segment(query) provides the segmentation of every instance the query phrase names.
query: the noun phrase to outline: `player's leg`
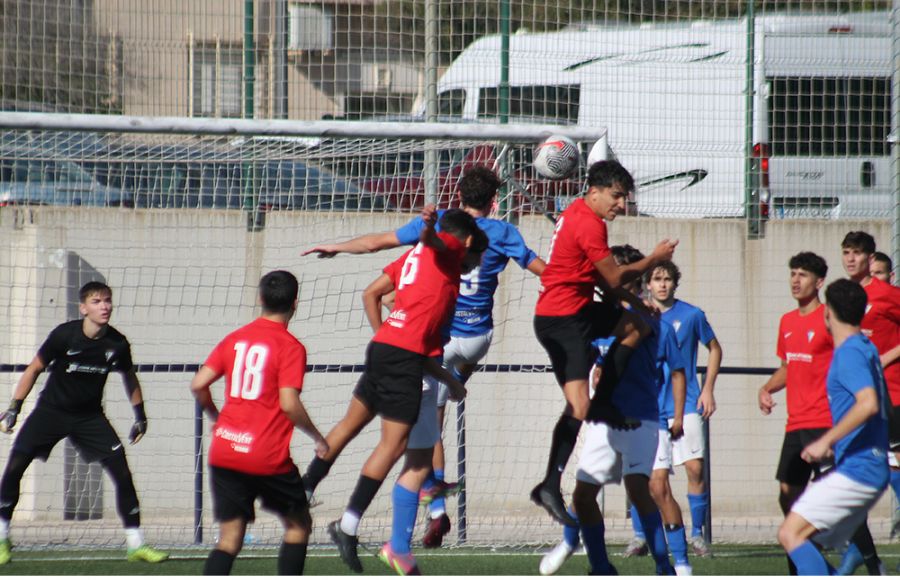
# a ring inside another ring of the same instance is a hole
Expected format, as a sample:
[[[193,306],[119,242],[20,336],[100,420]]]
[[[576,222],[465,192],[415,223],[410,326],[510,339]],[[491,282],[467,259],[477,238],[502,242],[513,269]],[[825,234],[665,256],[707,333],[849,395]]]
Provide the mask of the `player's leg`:
[[[615,574],[615,569],[609,561],[605,540],[605,526],[602,513],[596,498],[602,488],[601,484],[593,484],[578,480],[573,495],[573,502],[580,526],[583,541],[591,568],[590,574],[597,575],[606,575]]]
[[[778,540],[790,558],[794,563],[800,575],[810,575],[827,576],[832,574],[833,570],[825,559],[810,539],[818,531],[813,525],[796,512],[789,512],[778,531]]]
[[[19,500],[21,480],[24,474],[34,457],[14,449],[9,458],[0,483],[0,565],[6,564],[12,560],[12,545],[10,539],[10,524],[14,510]]]
[[[842,557],[841,563],[838,569],[838,575],[853,575],[858,567],[864,564],[870,575],[884,575],[884,567],[879,557],[870,530],[865,520],[852,536],[851,542]]]
[[[776,478],[779,482],[779,504],[783,514],[788,515],[791,507],[802,494],[814,472],[818,473],[818,465],[814,465],[807,462],[801,457],[802,452],[806,445],[812,442],[824,433],[825,429],[792,430],[785,433],[779,462],[776,472]],[[797,575],[796,567],[792,559],[788,557],[788,569],[790,575]]]
[[[302,479],[309,499],[321,481],[326,477],[334,463],[346,445],[356,437],[366,425],[374,419],[375,415],[364,402],[354,395],[351,399],[344,417],[332,428],[326,436],[326,440],[329,445],[329,452],[323,457],[314,457]]]
[[[311,518],[307,507],[301,514],[283,517],[284,532],[283,541],[279,550],[277,569],[279,576],[293,576],[302,575],[305,567],[309,538],[311,531]]]
[[[220,576],[230,574],[236,557],[242,548],[247,525],[247,520],[236,518],[226,521],[219,521],[219,536],[215,547],[208,556],[204,564],[203,575]]]
[[[703,537],[703,529],[709,509],[709,498],[703,476],[703,459],[706,443],[704,435],[704,426],[702,417],[697,413],[691,412],[684,415],[684,433],[682,437],[672,443],[672,457],[674,466],[684,466],[688,482],[687,489],[688,505],[691,515],[691,527],[690,542],[695,555],[703,557],[710,555],[710,548]]]
[[[219,523],[219,535],[215,547],[205,560],[203,575],[228,575],[233,565],[234,560],[242,548],[246,530],[247,523],[255,519],[255,501],[257,494],[253,476],[224,468],[210,466],[210,491],[212,498],[213,516]]]
[[[670,468],[655,468],[651,476],[649,487],[651,495],[660,511],[664,525],[666,540],[671,554],[672,554],[676,571],[690,569],[690,563],[688,555],[687,541],[682,512],[680,507],[672,492],[670,484]]]
[[[389,567],[400,575],[418,575],[419,571],[415,558],[411,552],[411,543],[418,507],[419,490],[430,472],[433,452],[432,446],[407,450],[405,463],[392,492],[392,505],[393,509],[391,535],[390,541],[384,544],[379,553],[379,559]]]
[[[605,540],[605,525],[596,496],[604,485],[620,482],[622,477],[622,456],[619,450],[615,447],[613,439],[623,432],[615,430],[605,424],[599,423],[586,425],[583,445],[576,474],[576,485],[573,495],[573,503],[580,527],[583,542],[594,574],[608,574],[615,573],[615,568],[609,563]]]

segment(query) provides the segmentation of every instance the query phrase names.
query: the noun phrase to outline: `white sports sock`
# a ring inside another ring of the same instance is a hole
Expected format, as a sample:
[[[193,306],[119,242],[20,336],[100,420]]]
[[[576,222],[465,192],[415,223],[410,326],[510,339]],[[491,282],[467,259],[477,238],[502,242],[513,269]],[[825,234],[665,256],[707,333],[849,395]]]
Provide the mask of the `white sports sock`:
[[[10,521],[0,518],[0,541],[7,540],[9,537],[9,533]]]
[[[132,550],[138,548],[144,544],[143,534],[140,528],[125,528],[126,540],[126,547]]]
[[[358,528],[360,520],[360,516],[357,514],[348,510],[344,512],[341,521],[341,530],[345,533],[352,536],[358,536]]]

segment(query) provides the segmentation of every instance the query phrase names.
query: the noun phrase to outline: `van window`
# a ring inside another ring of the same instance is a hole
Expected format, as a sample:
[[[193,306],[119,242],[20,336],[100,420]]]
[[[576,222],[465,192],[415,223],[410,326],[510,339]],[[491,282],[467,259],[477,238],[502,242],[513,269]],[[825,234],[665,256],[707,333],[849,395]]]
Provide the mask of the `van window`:
[[[769,82],[769,138],[772,156],[823,157],[864,156],[885,156],[889,154],[887,139],[890,129],[890,77],[770,77]]]
[[[464,89],[454,89],[442,92],[438,96],[438,114],[442,116],[450,116],[459,117],[463,116],[466,93]]]
[[[520,118],[533,118],[548,122],[553,122],[566,125],[577,124],[579,109],[580,85],[562,85],[560,86],[518,86],[510,87],[509,116]],[[478,118],[499,116],[499,87],[482,87],[479,92]]]

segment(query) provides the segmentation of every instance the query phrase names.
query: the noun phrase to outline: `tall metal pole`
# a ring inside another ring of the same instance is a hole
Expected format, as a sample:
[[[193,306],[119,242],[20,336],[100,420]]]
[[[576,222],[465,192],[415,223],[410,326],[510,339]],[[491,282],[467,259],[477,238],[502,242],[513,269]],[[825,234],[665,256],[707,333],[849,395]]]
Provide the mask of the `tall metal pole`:
[[[748,237],[752,240],[763,236],[762,216],[760,214],[759,200],[754,195],[754,190],[758,190],[760,180],[753,160],[753,118],[755,102],[755,19],[754,0],[748,0],[747,5],[746,52],[745,75],[745,143],[744,177],[745,191],[744,199],[748,230]]]
[[[288,88],[287,78],[288,74],[287,54],[288,40],[288,9],[287,0],[274,0],[274,25],[273,29],[274,43],[274,105],[273,118],[284,119],[288,118],[288,102],[287,98]]]
[[[894,205],[894,210],[892,226],[892,256],[895,278],[900,281],[900,0],[893,0],[891,17],[892,29],[892,81],[891,104],[891,143],[892,161],[891,182]]]
[[[244,118],[250,119],[254,118],[255,63],[254,46],[254,0],[245,0],[244,5],[243,61],[244,69],[243,87],[244,89]]]
[[[436,122],[438,113],[437,90],[438,55],[438,17],[437,0],[426,0],[425,5],[425,98],[426,122]],[[426,141],[425,158],[425,204],[437,203],[438,179],[438,154]]]
[[[500,0],[500,20],[499,24],[501,39],[500,62],[500,79],[498,95],[498,111],[500,124],[509,124],[510,100],[509,72],[510,64],[510,0]],[[499,197],[499,210],[504,219],[514,221],[514,216],[509,210],[509,187],[504,183],[498,193]],[[507,166],[509,155],[500,161],[501,165],[500,170],[501,174],[509,174]]]

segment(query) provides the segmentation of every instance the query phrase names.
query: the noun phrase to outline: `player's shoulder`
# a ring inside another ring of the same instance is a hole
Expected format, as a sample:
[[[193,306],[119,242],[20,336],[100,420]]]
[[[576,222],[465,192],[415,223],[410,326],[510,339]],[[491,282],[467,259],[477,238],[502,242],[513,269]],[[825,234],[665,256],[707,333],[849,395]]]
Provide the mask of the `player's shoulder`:
[[[705,313],[702,308],[686,301],[676,298],[674,302],[672,310],[676,310],[682,314],[682,316],[687,315],[700,316],[705,317]]]
[[[57,325],[50,333],[51,336],[57,336],[68,337],[76,334],[81,331],[82,325],[83,324],[82,320],[71,320]]]
[[[105,332],[104,338],[110,341],[117,342],[128,342],[126,336],[121,332],[117,329],[111,325],[107,325],[106,334]]]

